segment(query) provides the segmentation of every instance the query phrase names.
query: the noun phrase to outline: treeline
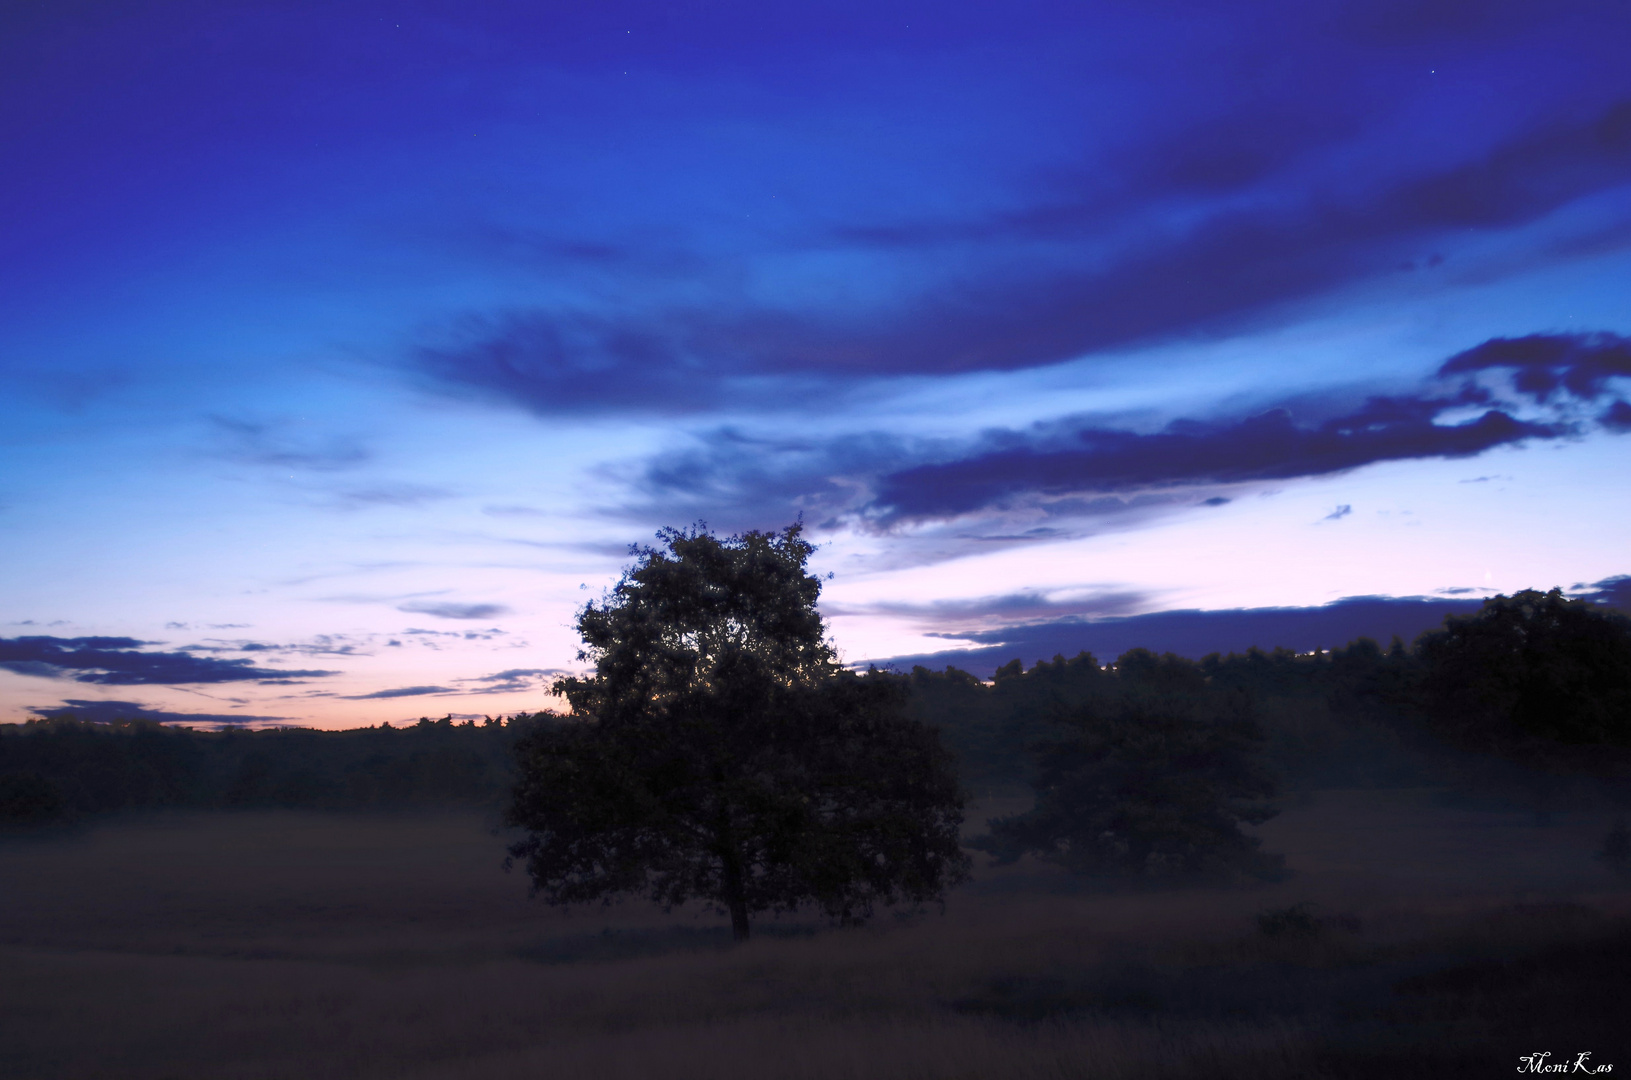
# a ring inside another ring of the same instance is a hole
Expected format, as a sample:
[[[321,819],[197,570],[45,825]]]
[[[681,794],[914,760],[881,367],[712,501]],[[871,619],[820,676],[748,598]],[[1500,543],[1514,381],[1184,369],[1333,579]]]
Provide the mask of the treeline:
[[[1621,780],[1631,774],[1631,619],[1553,592],[1493,598],[1475,615],[1452,617],[1408,647],[1396,638],[1387,649],[1365,638],[1336,649],[1300,654],[1282,649],[1188,659],[1136,649],[1105,665],[1089,654],[1000,668],[989,683],[956,668],[900,673],[910,715],[937,728],[970,795],[1021,794],[1034,789],[1049,749],[1086,724],[1126,726],[1126,702],[1159,700],[1164,714],[1246,723],[1252,755],[1285,790],[1443,783],[1497,790],[1538,806],[1557,790],[1557,781]],[[478,723],[423,719],[416,725],[330,732],[305,729],[203,732],[140,722],[95,724],[63,719],[0,726],[0,821],[35,822],[149,807],[312,807],[499,806],[514,782],[513,747],[530,730],[560,719],[541,713]]]
[[[1366,638],[1342,648],[1301,655],[1285,649],[1209,656],[1198,661],[1136,648],[1105,666],[1089,653],[1038,662],[1027,670],[1018,659],[997,670],[990,683],[955,668],[935,672],[918,666],[908,673],[913,717],[937,725],[944,742],[957,754],[965,784],[976,794],[1015,791],[1034,782],[1038,748],[1060,737],[1061,722],[1080,713],[1110,713],[1128,694],[1157,692],[1167,701],[1206,711],[1226,699],[1262,729],[1261,758],[1290,787],[1386,786],[1419,783],[1435,750],[1443,748],[1421,698],[1423,667],[1417,655],[1396,641],[1389,651]]]
[[[141,721],[93,723],[64,718],[0,726],[0,822],[41,823],[134,809],[288,807],[338,809],[497,805],[512,783],[512,747],[518,738],[548,714],[462,723],[424,718],[414,725],[333,731],[298,729],[200,731]]]
[[[1211,656],[1195,661],[1135,649],[1104,668],[1089,654],[1038,663],[1028,670],[1014,660],[986,684],[963,672],[914,669],[910,674],[916,716],[935,723],[963,761],[967,781],[976,786],[1034,779],[1035,750],[1057,734],[1059,720],[1083,711],[1100,713],[1131,688],[1159,682],[1177,699],[1234,694],[1264,731],[1264,758],[1285,782],[1304,787],[1367,786],[1413,783],[1447,767],[1465,771],[1471,761],[1560,776],[1614,778],[1631,771],[1631,617],[1553,591],[1491,598],[1478,613],[1451,617],[1408,647],[1396,637],[1387,649],[1365,638],[1336,649],[1299,654],[1283,649]]]

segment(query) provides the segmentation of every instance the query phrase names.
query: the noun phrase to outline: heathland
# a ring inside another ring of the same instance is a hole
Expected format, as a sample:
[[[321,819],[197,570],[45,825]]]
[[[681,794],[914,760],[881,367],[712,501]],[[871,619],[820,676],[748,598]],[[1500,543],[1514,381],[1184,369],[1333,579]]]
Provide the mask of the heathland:
[[[0,1075],[37,1078],[668,1077],[682,1078],[1483,1077],[1544,1064],[1631,1067],[1623,1010],[1631,968],[1631,848],[1623,825],[1628,773],[1624,746],[1444,721],[1420,651],[1361,644],[1309,657],[1278,653],[1163,663],[1247,702],[1263,736],[1256,752],[1278,782],[1277,814],[1245,829],[1284,872],[1207,877],[1074,874],[1032,854],[998,865],[976,852],[972,877],[936,905],[882,912],[864,926],[838,926],[813,908],[759,919],[752,940],[737,944],[722,913],[694,903],[664,910],[643,900],[552,908],[529,897],[526,874],[504,870],[505,849],[521,834],[502,825],[512,743],[551,717],[340,732],[193,732],[55,721],[0,730],[0,794],[11,823],[0,837]],[[901,674],[910,713],[932,724],[958,757],[969,841],[1033,805],[1034,747],[1114,683],[1155,662],[1145,653],[1106,669],[1087,657],[1004,668],[990,684],[954,671]]]

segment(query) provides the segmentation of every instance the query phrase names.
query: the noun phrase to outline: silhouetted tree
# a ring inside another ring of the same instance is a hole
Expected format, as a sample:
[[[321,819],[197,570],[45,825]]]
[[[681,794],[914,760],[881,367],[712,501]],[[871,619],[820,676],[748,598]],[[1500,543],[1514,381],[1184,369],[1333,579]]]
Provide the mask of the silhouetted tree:
[[[1214,691],[1194,662],[1135,649],[1118,660],[1114,685],[1093,703],[1067,711],[1057,719],[1068,735],[1038,746],[1037,802],[1031,811],[991,821],[991,832],[974,843],[1007,863],[1028,852],[1080,873],[1154,876],[1275,875],[1281,860],[1258,852],[1259,841],[1241,832],[1240,823],[1258,824],[1274,815],[1275,781],[1255,755],[1263,738],[1251,716],[1247,695]]]
[[[1416,644],[1424,669],[1423,690],[1427,706],[1442,732],[1463,743],[1494,748],[1528,737],[1564,743],[1631,746],[1631,618],[1580,600],[1569,600],[1557,588],[1545,593],[1531,590],[1487,600],[1477,614],[1447,617],[1444,629],[1423,635]]]
[[[835,663],[816,604],[821,582],[805,571],[812,549],[796,524],[781,532],[717,538],[702,528],[659,532],[663,549],[635,548],[636,559],[604,603],[587,605],[577,623],[594,676],[559,680],[555,687],[572,705],[572,718],[523,739],[516,748],[519,777],[507,819],[532,834],[511,848],[546,901],[563,904],[640,893],[666,905],[702,898],[729,912],[737,939],[748,937],[750,914],[813,902],[844,922],[864,919],[877,903],[935,900],[967,873],[958,841],[963,806],[951,759],[931,727],[905,718],[906,688],[897,676],[845,674]]]

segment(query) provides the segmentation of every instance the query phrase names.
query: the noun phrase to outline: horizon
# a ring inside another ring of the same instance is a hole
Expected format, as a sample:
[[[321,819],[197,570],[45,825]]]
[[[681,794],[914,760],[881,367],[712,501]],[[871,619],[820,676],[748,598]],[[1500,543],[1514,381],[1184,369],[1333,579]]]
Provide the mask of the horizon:
[[[1552,587],[1625,609],[1631,528],[1631,75],[1621,57],[1631,15],[1621,4],[1400,4],[1094,7],[891,4],[755,5],[267,4],[16,5],[0,15],[5,224],[0,226],[0,721],[124,707],[167,721],[346,727],[534,712],[550,706],[549,682],[580,667],[573,619],[662,527],[707,522],[722,534],[806,522],[828,628],[845,661],[987,665],[1118,646],[1333,648],[1360,636],[1414,635],[1497,594]]]

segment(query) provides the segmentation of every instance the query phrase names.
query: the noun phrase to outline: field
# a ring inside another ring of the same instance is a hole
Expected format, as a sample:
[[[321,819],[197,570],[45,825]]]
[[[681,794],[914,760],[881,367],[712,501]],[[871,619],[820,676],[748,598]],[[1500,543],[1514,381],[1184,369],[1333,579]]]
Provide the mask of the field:
[[[1104,892],[1037,865],[984,867],[939,909],[841,931],[802,917],[760,921],[754,941],[732,948],[724,919],[707,911],[664,912],[642,903],[561,912],[528,899],[523,877],[500,871],[504,840],[479,813],[374,814],[264,811],[145,814],[56,833],[0,838],[0,1075],[19,1078],[634,1077],[716,1078],[1442,1077],[1507,1075],[1531,1052],[1630,1069],[1631,891],[1591,858],[1609,819],[1581,812],[1539,824],[1531,813],[1447,806],[1432,791],[1320,791],[1260,829],[1267,849],[1287,854],[1291,879],[1252,887]],[[972,822],[1010,807],[990,802],[971,808]]]

